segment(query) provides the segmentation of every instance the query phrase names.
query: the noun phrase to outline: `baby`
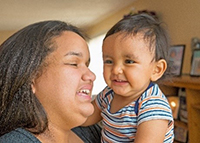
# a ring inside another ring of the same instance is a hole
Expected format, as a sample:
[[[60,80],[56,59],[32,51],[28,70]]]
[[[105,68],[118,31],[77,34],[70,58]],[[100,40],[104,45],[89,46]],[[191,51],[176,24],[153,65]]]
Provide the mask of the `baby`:
[[[124,18],[114,25],[107,33],[104,39],[102,51],[103,51],[104,72],[103,73],[105,81],[107,85],[103,91],[99,93],[93,103],[95,110],[92,116],[91,115],[84,124],[84,126],[90,125],[98,122],[102,120],[103,129],[102,130],[102,142],[125,143],[135,142],[140,143],[172,143],[174,138],[174,122],[170,106],[165,96],[159,88],[159,87],[155,82],[163,76],[167,68],[168,52],[169,42],[167,33],[158,21],[151,16],[143,13],[144,14],[137,14]]]

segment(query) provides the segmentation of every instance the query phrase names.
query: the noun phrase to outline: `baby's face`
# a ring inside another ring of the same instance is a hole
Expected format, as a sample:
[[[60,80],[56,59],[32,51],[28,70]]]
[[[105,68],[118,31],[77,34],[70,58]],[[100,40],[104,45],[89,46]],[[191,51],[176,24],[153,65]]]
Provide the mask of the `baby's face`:
[[[103,50],[104,72],[104,78],[109,87],[113,89],[115,93],[119,95],[128,97],[129,96],[139,96],[148,86],[153,74],[155,65],[154,58],[155,54],[150,51],[148,46],[150,44],[143,39],[143,35],[139,33],[134,36],[130,35],[125,36],[123,33],[116,33],[106,38],[103,44]]]

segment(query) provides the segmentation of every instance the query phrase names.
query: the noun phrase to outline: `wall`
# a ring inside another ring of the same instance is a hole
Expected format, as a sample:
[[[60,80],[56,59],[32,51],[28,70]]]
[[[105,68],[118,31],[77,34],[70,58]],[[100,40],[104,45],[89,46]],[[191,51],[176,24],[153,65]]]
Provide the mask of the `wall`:
[[[16,31],[0,31],[0,44],[4,41]]]
[[[158,15],[162,21],[164,21],[167,25],[171,37],[172,43],[170,44],[174,45],[179,44],[185,44],[186,46],[182,72],[184,73],[182,74],[188,74],[190,73],[191,51],[190,52],[191,44],[191,38],[195,37],[199,37],[200,38],[200,0],[165,0],[167,1],[159,0],[136,0],[133,4],[127,7],[115,14],[111,16],[99,23],[88,29],[87,33],[92,37],[94,37],[100,34],[105,32],[115,23],[131,10],[131,8],[135,8],[136,11],[141,10],[146,10],[155,11]]]
[[[167,24],[169,30],[170,36],[171,34],[172,45],[179,44],[185,44],[186,46],[185,54],[184,58],[183,67],[183,71],[182,69],[183,74],[187,74],[190,73],[190,68],[191,50],[190,52],[191,44],[191,38],[196,37],[200,37],[200,0],[145,0],[135,0],[131,5],[121,10],[115,14],[109,17],[97,24],[91,27],[86,31],[90,37],[95,37],[105,32],[119,20],[124,16],[122,15],[129,13],[132,8],[135,8],[135,11],[142,10],[146,10],[155,11],[161,19],[163,21]],[[1,43],[15,31],[0,31],[0,43]]]

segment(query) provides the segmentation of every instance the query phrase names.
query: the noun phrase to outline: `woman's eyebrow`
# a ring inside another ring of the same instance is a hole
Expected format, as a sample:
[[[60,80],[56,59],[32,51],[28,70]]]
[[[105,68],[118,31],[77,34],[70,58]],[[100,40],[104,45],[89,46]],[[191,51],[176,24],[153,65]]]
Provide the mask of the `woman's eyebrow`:
[[[75,52],[71,51],[67,53],[66,52],[65,56],[73,55],[71,56],[75,55],[74,56],[82,57],[83,56],[82,53],[78,52]]]
[[[71,51],[67,53],[66,52],[65,56],[74,56],[83,57],[83,54],[80,52],[75,52]],[[87,62],[88,66],[90,62],[90,57]]]

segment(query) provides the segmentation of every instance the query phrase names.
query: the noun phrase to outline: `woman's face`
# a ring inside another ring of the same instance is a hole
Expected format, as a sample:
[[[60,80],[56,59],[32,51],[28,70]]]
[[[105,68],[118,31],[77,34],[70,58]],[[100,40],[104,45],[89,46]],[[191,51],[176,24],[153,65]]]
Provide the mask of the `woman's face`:
[[[47,59],[48,66],[44,70],[43,74],[38,78],[34,80],[32,87],[33,87],[33,91],[45,109],[49,120],[49,125],[53,125],[57,128],[67,129],[67,130],[84,123],[88,116],[92,114],[94,110],[93,106],[91,103],[91,94],[93,86],[93,82],[95,79],[95,74],[88,69],[90,58],[90,56],[87,44],[84,39],[77,34],[69,31],[65,31],[62,35],[54,39],[56,47],[57,47],[55,51],[50,54]]]

